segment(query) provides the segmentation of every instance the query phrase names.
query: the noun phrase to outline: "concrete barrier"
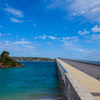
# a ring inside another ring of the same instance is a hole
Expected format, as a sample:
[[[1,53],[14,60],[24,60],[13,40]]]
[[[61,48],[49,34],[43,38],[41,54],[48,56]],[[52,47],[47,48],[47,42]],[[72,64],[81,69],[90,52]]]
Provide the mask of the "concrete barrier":
[[[80,84],[80,83],[74,76],[67,72],[67,71],[60,63],[57,59],[56,60],[58,71],[59,78],[62,91],[63,95],[63,100],[95,100],[94,97],[90,94],[91,93],[86,90],[88,89],[83,88],[85,87]]]
[[[93,96],[80,84],[78,80],[76,80],[76,78],[69,73],[66,73],[65,76],[65,95],[67,99],[68,100],[95,100]]]

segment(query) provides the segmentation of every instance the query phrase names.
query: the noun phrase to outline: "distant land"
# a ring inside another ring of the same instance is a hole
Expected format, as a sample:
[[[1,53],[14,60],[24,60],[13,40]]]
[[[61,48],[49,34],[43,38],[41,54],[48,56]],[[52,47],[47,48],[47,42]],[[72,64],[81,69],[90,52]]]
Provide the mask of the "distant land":
[[[54,61],[56,60],[52,58],[48,58],[38,57],[9,57],[12,59],[16,61]]]
[[[0,56],[0,68],[4,68],[15,67],[21,67],[25,65],[23,63],[22,65],[17,61],[55,61],[55,59],[50,58],[36,57],[9,57],[9,55],[10,53],[6,51],[5,52],[4,50]]]

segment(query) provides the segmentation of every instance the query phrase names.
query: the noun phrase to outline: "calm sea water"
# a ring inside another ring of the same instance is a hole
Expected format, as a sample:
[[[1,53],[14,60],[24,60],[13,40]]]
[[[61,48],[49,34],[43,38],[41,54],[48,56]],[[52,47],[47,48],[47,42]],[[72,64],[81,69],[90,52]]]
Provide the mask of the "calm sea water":
[[[20,68],[8,68],[0,69],[0,100],[30,100],[47,99],[57,98],[61,97],[61,93],[59,83],[57,72],[56,66],[55,62],[22,62],[20,63],[24,63],[25,66]]]
[[[90,63],[91,64],[100,65],[100,61],[92,61],[80,60],[80,62]]]

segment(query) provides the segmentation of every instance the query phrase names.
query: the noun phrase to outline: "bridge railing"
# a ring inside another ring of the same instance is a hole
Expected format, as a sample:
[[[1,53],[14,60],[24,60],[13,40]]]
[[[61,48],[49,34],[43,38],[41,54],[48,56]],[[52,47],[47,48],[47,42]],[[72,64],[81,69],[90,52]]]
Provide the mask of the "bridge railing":
[[[60,64],[58,60],[56,60],[57,63],[60,71],[62,75],[62,79],[63,78],[65,84],[65,73],[68,73],[68,71]]]
[[[95,100],[93,96],[94,95],[91,95],[89,91],[86,89],[84,87],[71,73],[70,75],[70,71],[69,73],[65,68],[67,67],[67,65],[62,63],[62,62],[59,61],[59,59],[56,59],[56,61],[58,69],[59,76],[61,88],[63,95],[63,100]]]

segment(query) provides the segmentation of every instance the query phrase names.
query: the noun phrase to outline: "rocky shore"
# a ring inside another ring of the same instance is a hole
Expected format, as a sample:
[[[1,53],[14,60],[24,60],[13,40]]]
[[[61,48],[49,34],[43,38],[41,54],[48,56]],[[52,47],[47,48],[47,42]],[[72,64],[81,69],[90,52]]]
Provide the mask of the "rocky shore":
[[[22,65],[18,62],[14,60],[9,57],[9,52],[5,51],[3,51],[0,57],[0,68],[5,68],[16,67],[20,67],[24,66],[22,63]]]

